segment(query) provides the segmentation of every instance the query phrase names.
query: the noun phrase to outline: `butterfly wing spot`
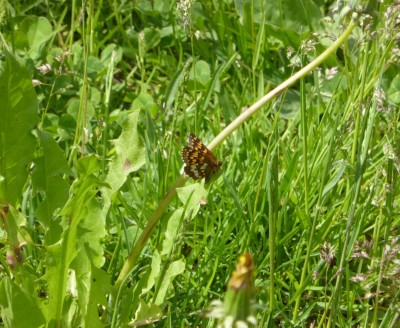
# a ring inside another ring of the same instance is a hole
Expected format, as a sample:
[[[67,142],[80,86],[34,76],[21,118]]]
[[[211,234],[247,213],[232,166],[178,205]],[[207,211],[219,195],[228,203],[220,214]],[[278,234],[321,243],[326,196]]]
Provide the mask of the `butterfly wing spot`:
[[[184,169],[185,174],[192,178],[192,179],[197,180],[198,178],[195,174],[191,169],[189,166],[185,166]]]

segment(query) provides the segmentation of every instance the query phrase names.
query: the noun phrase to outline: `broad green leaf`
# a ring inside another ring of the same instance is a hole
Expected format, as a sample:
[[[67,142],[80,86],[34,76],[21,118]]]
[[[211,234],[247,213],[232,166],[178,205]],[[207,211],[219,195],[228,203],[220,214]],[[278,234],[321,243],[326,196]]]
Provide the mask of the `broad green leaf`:
[[[41,146],[43,155],[35,160],[35,167],[32,173],[33,192],[43,192],[42,198],[44,199],[37,208],[35,213],[39,221],[44,227],[48,228],[50,219],[51,219],[55,209],[64,206],[68,198],[69,185],[62,177],[63,174],[70,174],[71,172],[64,154],[61,149],[48,132],[42,131],[37,131]]]
[[[143,92],[138,96],[137,100],[140,104],[140,108],[142,108],[148,112],[151,116],[151,117],[156,118],[159,114],[160,116],[160,108],[154,100],[152,96],[150,94]]]
[[[27,180],[29,165],[33,159],[33,155],[36,149],[36,141],[32,133],[33,127],[38,123],[39,119],[37,114],[38,106],[36,94],[33,88],[31,79],[26,69],[16,57],[5,51],[6,61],[1,63],[0,72],[0,88],[1,92],[0,121],[0,198],[1,200],[14,205],[21,196],[22,189]]]
[[[3,277],[0,283],[0,293],[1,315],[2,321],[6,327],[16,327],[20,328],[37,327],[44,327],[46,322],[40,307],[38,306],[39,302],[30,295],[23,289],[17,285],[10,279],[7,277]]]
[[[110,278],[108,274],[104,271],[92,265],[91,270],[91,281],[90,296],[88,302],[87,321],[90,328],[92,322],[96,322],[95,320],[99,318],[99,314],[98,309],[99,305],[103,305],[106,309],[108,300],[106,296],[111,294]],[[95,327],[99,327],[99,325],[95,325]]]
[[[172,214],[168,221],[162,248],[161,255],[169,255],[173,247],[176,243],[176,241],[182,221],[183,209],[179,208]]]
[[[147,27],[142,30],[143,31],[133,32],[130,35],[129,42],[132,47],[124,47],[124,55],[130,58],[134,58],[138,55],[140,58],[145,57],[146,53],[151,50],[158,46],[161,40],[160,31],[157,29],[152,27],[152,28]]]
[[[46,17],[26,16],[22,21],[20,25],[20,32],[22,32],[26,35],[26,39],[29,44],[28,48],[29,50],[29,56],[33,59],[37,59],[40,57],[43,50],[46,42],[53,36],[53,32],[52,27],[50,23]]]
[[[77,294],[76,300],[79,305],[79,312],[82,316],[81,321],[82,326],[89,327],[99,327],[101,323],[99,319],[98,310],[99,305],[106,307],[107,303],[106,295],[110,293],[110,283],[106,273],[95,266],[91,260],[91,256],[87,256],[91,253],[90,247],[86,244],[81,246],[75,259],[71,265],[75,274],[69,276],[70,281],[72,286],[75,286]]]
[[[171,7],[171,0],[155,0],[153,2],[153,6],[154,10],[157,14],[164,13],[162,14],[167,14]]]
[[[33,243],[30,236],[24,227],[26,226],[26,220],[25,216],[12,206],[10,206],[7,215],[5,219],[6,221],[6,228],[7,234],[8,244],[13,246],[22,243],[20,242],[24,242]]]
[[[311,30],[321,30],[321,22],[323,17],[321,11],[318,6],[314,1],[305,1],[278,0],[262,2],[246,0],[235,0],[235,6],[241,22],[245,27],[239,30],[244,34],[244,31],[252,31],[254,27],[254,23],[261,24],[264,20],[263,12],[265,15],[265,24],[266,34],[270,37],[272,36],[281,41],[286,45],[292,44],[297,49],[304,36]],[[251,37],[246,35],[245,37]]]
[[[87,213],[84,218],[80,223],[78,227],[77,234],[78,235],[77,246],[78,249],[86,249],[86,253],[90,256],[91,262],[94,265],[99,268],[104,264],[104,258],[103,256],[104,248],[101,242],[102,238],[104,238],[106,232],[105,229],[105,218],[102,213],[101,209],[98,202],[93,197],[86,203],[87,209]]]
[[[130,322],[129,325],[134,327],[148,325],[157,321],[160,320],[160,319],[162,315],[162,311],[160,307],[154,304],[147,304],[143,301],[141,300],[137,311],[135,315],[135,320]]]
[[[110,64],[112,55],[113,56],[115,56],[114,60],[114,64],[116,64],[120,62],[122,58],[123,54],[123,49],[119,46],[115,44],[112,43],[108,45],[102,50],[100,61],[101,59],[102,64],[106,67]]]
[[[387,92],[389,101],[397,105],[400,104],[400,75],[398,75],[394,77],[391,82],[389,88]]]
[[[89,56],[87,64],[88,75],[89,77],[94,79],[98,77],[99,76],[104,75],[106,72],[106,68],[98,58],[94,56]]]
[[[288,90],[285,95],[284,102],[282,106],[282,108],[280,112],[281,117],[285,119],[292,119],[296,116],[300,109],[300,97],[298,92],[290,90]]]
[[[200,60],[195,62],[195,66],[191,69],[189,81],[196,81],[194,82],[199,83],[204,87],[210,81],[211,77],[211,72],[210,67],[208,63],[202,60]]]
[[[83,178],[86,176],[92,175],[96,172],[101,169],[99,161],[97,157],[93,155],[89,156],[86,156],[79,159],[76,163],[76,168],[80,177]]]
[[[77,121],[79,114],[81,103],[80,105],[80,100],[77,98],[70,100],[67,109],[67,113],[69,114]],[[95,109],[92,103],[88,102],[85,110],[86,116],[86,121],[90,121],[95,115]]]
[[[161,39],[160,34],[160,33],[157,29],[153,28],[146,28],[142,31],[144,32],[139,33],[139,38],[141,37],[142,33],[144,33],[145,41],[145,45],[146,51],[148,51],[154,48],[159,44]]]
[[[122,126],[122,132],[118,139],[114,140],[115,150],[116,154],[115,158],[111,161],[108,174],[105,180],[110,187],[109,189],[101,188],[104,203],[103,210],[107,212],[113,196],[125,182],[130,173],[136,171],[145,164],[145,151],[144,146],[139,134],[137,127],[139,116],[139,108],[135,102],[131,107],[132,111],[127,117]]]
[[[99,206],[94,198],[97,193],[97,188],[105,184],[94,175],[99,167],[97,160],[94,156],[89,156],[78,161],[76,165],[78,169],[79,177],[72,186],[72,195],[60,213],[63,219],[61,225],[64,230],[62,235],[62,239],[56,244],[48,247],[46,262],[46,278],[48,282],[49,295],[50,299],[49,306],[50,319],[55,321],[56,325],[61,323],[63,319],[63,313],[71,310],[67,306],[75,306],[66,302],[68,274],[72,262],[77,263],[85,262],[88,258],[96,260],[98,266],[102,261],[100,256],[102,251],[99,242],[104,230],[104,220],[99,212]],[[96,239],[88,242],[89,238]],[[81,313],[82,317],[87,313]],[[81,271],[77,273],[81,276]],[[84,294],[82,297],[88,296]]]
[[[100,75],[100,73],[106,73],[106,68],[101,61],[97,57],[90,55],[87,62],[84,60],[85,56],[83,47],[78,43],[74,43],[71,50],[73,62],[73,68],[79,72],[83,72],[86,65],[88,76],[94,79]]]
[[[272,24],[280,27],[285,31],[292,31],[298,33],[304,33],[313,29],[319,30],[323,16],[319,7],[313,1],[309,1],[301,2],[303,1],[280,0],[276,0],[267,2],[264,8],[267,20]],[[280,13],[278,16],[276,9],[279,5]]]
[[[143,295],[149,291],[154,285],[157,277],[159,277],[161,270],[161,257],[158,251],[156,249],[153,253],[151,266],[151,270],[147,278],[147,280],[146,284],[142,289],[140,295]]]
[[[167,292],[173,280],[176,276],[181,274],[184,272],[185,268],[185,264],[182,260],[178,260],[171,263],[163,277],[163,280],[158,282],[159,288],[156,299],[154,303],[157,305],[161,305],[165,300]]]

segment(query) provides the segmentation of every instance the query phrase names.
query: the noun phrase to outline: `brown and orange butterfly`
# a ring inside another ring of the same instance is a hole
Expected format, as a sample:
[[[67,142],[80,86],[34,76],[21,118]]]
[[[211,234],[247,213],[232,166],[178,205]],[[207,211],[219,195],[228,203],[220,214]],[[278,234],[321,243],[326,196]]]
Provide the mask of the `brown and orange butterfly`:
[[[185,164],[184,171],[188,176],[195,180],[205,178],[205,182],[208,183],[213,175],[221,168],[222,162],[218,160],[215,156],[195,135],[191,133],[188,137],[188,146],[184,147],[182,151],[182,157]]]

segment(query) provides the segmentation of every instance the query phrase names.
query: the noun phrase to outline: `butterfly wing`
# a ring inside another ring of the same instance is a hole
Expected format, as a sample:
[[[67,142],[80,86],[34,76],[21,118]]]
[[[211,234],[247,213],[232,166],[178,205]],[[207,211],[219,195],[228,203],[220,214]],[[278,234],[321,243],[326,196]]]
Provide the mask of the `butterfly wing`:
[[[189,147],[184,147],[182,153],[182,157],[185,163],[184,172],[190,177],[195,180],[201,179],[204,177],[204,173],[202,169],[201,168],[201,164],[199,160],[199,153],[196,149]]]

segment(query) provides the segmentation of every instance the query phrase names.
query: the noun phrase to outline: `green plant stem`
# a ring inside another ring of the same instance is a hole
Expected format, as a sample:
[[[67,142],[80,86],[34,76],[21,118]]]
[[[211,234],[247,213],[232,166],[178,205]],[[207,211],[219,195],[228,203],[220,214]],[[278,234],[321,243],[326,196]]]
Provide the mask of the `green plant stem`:
[[[268,187],[269,219],[269,241],[270,263],[270,281],[269,296],[270,302],[269,308],[271,313],[273,313],[275,309],[276,298],[275,289],[275,269],[276,265],[275,260],[276,238],[276,227],[278,219],[279,203],[278,197],[279,193],[278,163],[279,143],[277,143],[276,147],[271,154],[271,158],[268,166],[267,179]],[[275,129],[275,138],[277,138],[277,132]]]
[[[306,94],[305,89],[304,80],[301,80],[300,85],[300,94],[304,96],[301,97],[301,125],[302,141],[303,153],[304,187],[304,208],[305,214],[307,219],[310,220],[309,201],[309,183],[308,174],[309,176],[308,167],[308,132],[309,134],[308,127],[308,123],[306,106]],[[312,238],[312,234],[310,237]]]
[[[135,266],[138,259],[146,243],[168,205],[175,196],[176,194],[176,188],[181,187],[188,178],[182,175],[174,184],[171,188],[163,198],[159,205],[150,218],[145,228],[142,232],[137,242],[133,248],[124,265],[116,281],[115,286],[118,291],[121,286],[123,282]]]

